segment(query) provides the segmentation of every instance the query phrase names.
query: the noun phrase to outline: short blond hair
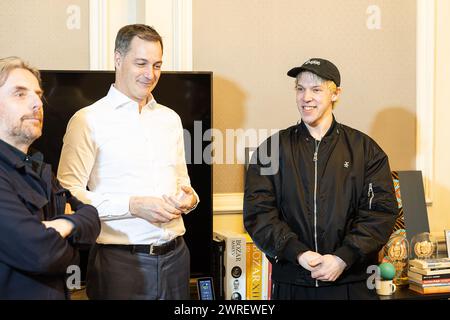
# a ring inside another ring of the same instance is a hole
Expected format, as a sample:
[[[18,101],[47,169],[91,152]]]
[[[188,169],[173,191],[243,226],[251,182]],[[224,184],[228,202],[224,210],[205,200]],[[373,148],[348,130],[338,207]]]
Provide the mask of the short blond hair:
[[[32,66],[27,62],[20,58],[16,56],[9,56],[11,57],[1,58],[0,61],[0,87],[4,85],[8,78],[12,70],[17,69],[24,69],[30,71],[37,79],[41,88],[41,79],[39,70]]]
[[[325,79],[321,77],[314,73],[307,71],[302,71],[304,72],[300,72],[295,79],[295,86],[299,85],[298,84],[298,81],[302,74],[305,73],[309,74],[313,80],[317,81],[321,83],[325,83],[332,93],[335,93],[337,89],[337,85],[333,82],[335,81]]]

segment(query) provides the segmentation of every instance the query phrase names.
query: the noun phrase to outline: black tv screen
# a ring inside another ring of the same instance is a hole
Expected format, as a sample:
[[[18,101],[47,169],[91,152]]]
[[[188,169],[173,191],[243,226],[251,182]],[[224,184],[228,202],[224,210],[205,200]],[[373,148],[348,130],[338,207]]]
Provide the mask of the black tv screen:
[[[186,228],[186,233],[184,237],[191,253],[191,277],[211,276],[212,224],[212,169],[210,159],[204,159],[202,154],[201,163],[194,161],[194,147],[198,148],[198,139],[194,144],[194,136],[200,137],[203,151],[210,142],[202,139],[204,132],[211,129],[212,107],[212,72],[162,72],[159,82],[152,93],[158,102],[176,111],[181,118],[184,129],[189,131],[191,139],[185,139],[185,147],[188,170],[192,185],[198,194],[201,200],[195,211],[183,217]],[[106,95],[115,78],[114,71],[58,71],[42,70],[41,74],[44,93],[44,123],[43,134],[32,146],[43,153],[46,162],[51,164],[54,173],[56,174],[65,131],[68,122],[72,115],[78,110],[93,103]],[[201,137],[199,130],[201,127]]]

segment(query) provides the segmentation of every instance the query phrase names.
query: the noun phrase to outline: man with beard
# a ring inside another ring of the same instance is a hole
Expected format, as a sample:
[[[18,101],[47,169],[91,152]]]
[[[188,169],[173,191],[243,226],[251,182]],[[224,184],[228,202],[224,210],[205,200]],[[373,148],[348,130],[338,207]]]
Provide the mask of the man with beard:
[[[50,165],[44,163],[42,154],[31,150],[30,145],[42,134],[43,115],[42,92],[39,71],[16,57],[0,59],[0,299],[64,299],[69,297],[65,281],[69,266],[78,264],[78,251],[75,246],[79,244],[92,244],[100,232],[100,222],[95,208],[80,202],[61,186],[52,174]],[[70,204],[74,214],[65,214],[66,203]]]

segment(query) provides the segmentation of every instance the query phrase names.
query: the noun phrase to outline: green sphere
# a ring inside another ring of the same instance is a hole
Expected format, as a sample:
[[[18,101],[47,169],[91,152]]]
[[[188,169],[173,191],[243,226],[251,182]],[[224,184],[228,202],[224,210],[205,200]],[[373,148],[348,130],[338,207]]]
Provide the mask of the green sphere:
[[[380,274],[381,278],[385,280],[392,280],[394,277],[396,273],[396,271],[395,267],[392,263],[386,262],[385,263],[381,263],[379,266]]]

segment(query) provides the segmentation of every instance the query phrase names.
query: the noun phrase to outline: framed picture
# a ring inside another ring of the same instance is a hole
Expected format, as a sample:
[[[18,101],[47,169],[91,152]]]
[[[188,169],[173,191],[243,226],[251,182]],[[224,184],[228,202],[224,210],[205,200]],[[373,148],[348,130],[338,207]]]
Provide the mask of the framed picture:
[[[450,230],[445,230],[444,233],[445,233],[445,237],[447,250],[447,255],[450,259]]]

